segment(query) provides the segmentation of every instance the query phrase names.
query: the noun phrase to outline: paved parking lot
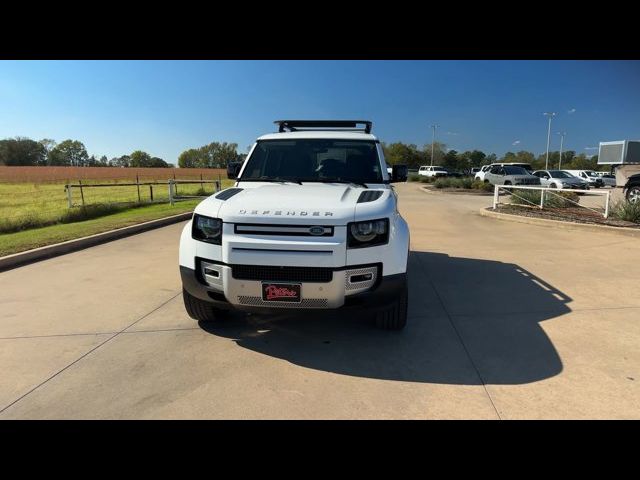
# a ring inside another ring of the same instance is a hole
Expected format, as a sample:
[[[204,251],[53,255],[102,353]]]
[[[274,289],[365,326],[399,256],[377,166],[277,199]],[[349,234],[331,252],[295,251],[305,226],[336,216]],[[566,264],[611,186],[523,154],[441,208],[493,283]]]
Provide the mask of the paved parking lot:
[[[182,303],[177,262],[178,239],[182,224],[159,229],[0,274],[0,418],[636,418],[640,418],[640,311],[639,278],[640,242],[635,238],[520,224],[481,217],[477,209],[490,203],[491,197],[423,193],[416,184],[399,185],[400,207],[411,228],[409,325],[402,333],[377,331],[363,318],[344,315],[263,317],[235,315],[218,327],[202,327],[186,316]]]

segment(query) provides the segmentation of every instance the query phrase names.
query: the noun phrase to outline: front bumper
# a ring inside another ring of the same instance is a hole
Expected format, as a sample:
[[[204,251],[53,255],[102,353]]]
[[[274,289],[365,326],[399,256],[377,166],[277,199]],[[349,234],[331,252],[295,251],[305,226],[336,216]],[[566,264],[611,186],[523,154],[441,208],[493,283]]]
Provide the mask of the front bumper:
[[[386,276],[382,276],[382,265],[349,266],[333,269],[333,275],[330,282],[301,282],[301,299],[300,303],[288,302],[266,302],[261,299],[261,280],[241,280],[233,278],[232,266],[216,262],[212,268],[219,274],[217,278],[209,276],[203,278],[201,262],[196,262],[196,270],[180,266],[183,288],[191,295],[201,300],[209,302],[222,309],[234,309],[251,312],[265,313],[297,310],[306,311],[356,307],[381,307],[393,303],[406,286],[407,273]],[[371,272],[374,268],[377,272],[374,281],[350,286],[349,278],[361,272]],[[209,268],[212,263],[203,260]]]

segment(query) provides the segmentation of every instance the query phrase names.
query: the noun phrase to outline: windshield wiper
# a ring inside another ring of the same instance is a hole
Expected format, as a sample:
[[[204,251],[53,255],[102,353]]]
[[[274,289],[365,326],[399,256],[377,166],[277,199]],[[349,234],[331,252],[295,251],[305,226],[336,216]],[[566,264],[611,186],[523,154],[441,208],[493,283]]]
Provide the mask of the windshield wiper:
[[[319,179],[318,181],[322,183],[334,183],[351,184],[364,187],[364,188],[368,188],[368,187],[365,183],[352,180],[334,179]]]
[[[295,183],[301,185],[302,185],[302,182],[298,179],[293,179],[277,177],[262,177],[258,179],[255,180],[258,181],[273,182],[284,183],[288,182],[291,183]]]

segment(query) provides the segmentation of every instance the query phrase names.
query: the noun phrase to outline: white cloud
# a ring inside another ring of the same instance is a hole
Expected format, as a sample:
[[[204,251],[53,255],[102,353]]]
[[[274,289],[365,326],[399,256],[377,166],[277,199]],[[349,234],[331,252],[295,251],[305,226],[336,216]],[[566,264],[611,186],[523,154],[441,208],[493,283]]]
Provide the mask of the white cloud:
[[[516,140],[511,144],[514,146],[520,144],[521,142],[520,140]]]
[[[571,114],[572,114],[576,112],[576,109],[575,108],[572,108],[566,113]]]
[[[599,147],[585,147],[584,150],[598,150]]]
[[[455,136],[460,135],[458,134],[460,133],[456,132],[447,131],[446,133],[447,135],[451,135]]]

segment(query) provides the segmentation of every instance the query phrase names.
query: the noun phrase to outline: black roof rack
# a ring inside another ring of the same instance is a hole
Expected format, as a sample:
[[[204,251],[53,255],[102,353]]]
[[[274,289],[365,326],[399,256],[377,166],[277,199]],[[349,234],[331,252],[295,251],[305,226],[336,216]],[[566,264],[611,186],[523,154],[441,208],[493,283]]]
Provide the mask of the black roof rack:
[[[363,131],[367,134],[371,132],[372,122],[364,120],[278,120],[273,123],[279,125],[279,132],[307,130],[342,130]],[[363,125],[363,127],[358,127],[358,125]]]

